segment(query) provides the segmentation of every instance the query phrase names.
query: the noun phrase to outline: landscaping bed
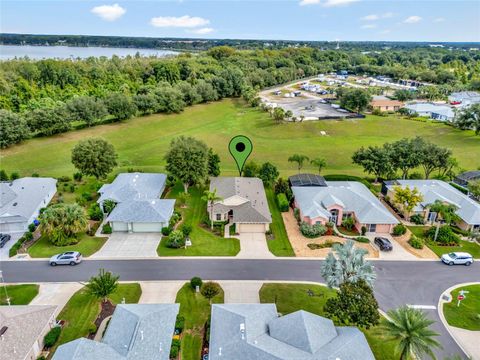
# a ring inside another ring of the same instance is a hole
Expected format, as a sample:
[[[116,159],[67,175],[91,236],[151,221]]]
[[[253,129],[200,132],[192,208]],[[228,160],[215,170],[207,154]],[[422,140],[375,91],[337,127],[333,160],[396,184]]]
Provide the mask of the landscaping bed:
[[[438,259],[438,257],[425,243],[422,249],[417,249],[411,246],[408,241],[412,235],[411,227],[407,227],[407,231],[404,235],[398,236],[393,236],[393,239],[406,250],[412,254],[419,258],[426,259]]]
[[[267,244],[270,251],[273,255],[278,256],[282,256],[287,257],[295,256],[295,253],[289,240],[285,227],[284,221],[281,213],[275,200],[275,195],[274,191],[270,187],[265,189],[269,207],[272,217],[272,222],[270,225],[271,235],[267,235]]]
[[[79,251],[84,257],[88,257],[98,251],[103,246],[107,239],[107,237],[98,237],[90,236],[84,233],[79,235],[80,241],[76,244],[59,247],[52,245],[48,238],[44,236],[41,237],[28,248],[28,254],[33,258],[49,258],[54,255],[68,251]]]
[[[6,285],[4,289],[0,289],[0,305],[8,305],[5,292],[7,293],[10,300],[10,305],[27,305],[38,295],[39,291],[39,285],[31,284],[22,284],[20,285]]]
[[[473,331],[480,331],[480,284],[475,285],[465,286],[454,289],[451,293],[452,301],[443,305],[443,311],[446,319],[449,325],[460,328]],[[457,297],[461,289],[469,292],[465,294],[465,298],[461,301],[460,306],[457,306]]]

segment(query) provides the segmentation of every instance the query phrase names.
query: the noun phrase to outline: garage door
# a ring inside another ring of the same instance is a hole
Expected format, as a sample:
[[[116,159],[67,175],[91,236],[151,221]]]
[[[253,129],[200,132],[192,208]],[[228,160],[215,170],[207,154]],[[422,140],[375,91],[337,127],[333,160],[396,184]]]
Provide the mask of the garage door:
[[[118,232],[126,232],[128,228],[128,224],[127,223],[119,222],[113,222],[112,225],[112,230]]]
[[[239,227],[239,233],[265,233],[265,224],[239,224],[238,229]]]
[[[0,232],[2,233],[15,232],[24,231],[25,229],[25,223],[21,222],[16,222],[18,223],[4,223],[0,224]]]
[[[160,232],[162,228],[163,224],[161,223],[133,223],[133,232]]]

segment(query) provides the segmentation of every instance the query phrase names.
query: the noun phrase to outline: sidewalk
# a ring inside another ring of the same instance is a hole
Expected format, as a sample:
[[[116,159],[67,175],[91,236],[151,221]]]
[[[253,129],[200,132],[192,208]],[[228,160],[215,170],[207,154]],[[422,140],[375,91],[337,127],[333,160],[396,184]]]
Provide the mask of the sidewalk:
[[[73,283],[39,283],[39,294],[31,301],[30,305],[56,305],[57,307],[55,314],[57,316],[75,292],[82,288],[84,285],[80,283],[77,282]]]

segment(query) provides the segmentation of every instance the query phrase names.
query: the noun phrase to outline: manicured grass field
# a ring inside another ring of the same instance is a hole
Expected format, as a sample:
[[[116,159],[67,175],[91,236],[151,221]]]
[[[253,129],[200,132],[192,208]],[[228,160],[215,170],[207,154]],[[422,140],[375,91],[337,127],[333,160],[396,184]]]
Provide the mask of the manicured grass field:
[[[190,283],[186,283],[178,292],[175,302],[180,304],[180,309],[179,314],[185,318],[185,326],[182,337],[181,346],[181,356],[182,360],[195,360],[200,359],[203,336],[203,331],[205,324],[209,317],[211,308],[208,300],[198,293],[198,295],[192,288]],[[224,303],[224,294],[222,290],[221,293],[212,299],[212,303]]]
[[[402,119],[393,116],[381,117],[368,115],[366,119],[335,121],[315,121],[275,125],[267,113],[246,106],[238,99],[227,99],[219,102],[191,107],[180,114],[148,116],[114,124],[108,124],[44,138],[35,138],[2,151],[1,167],[10,173],[17,170],[23,177],[36,172],[43,176],[73,175],[74,169],[70,159],[72,147],[80,140],[91,137],[103,137],[114,145],[119,155],[118,161],[121,171],[131,167],[145,171],[163,171],[165,163],[164,157],[171,139],[180,135],[193,136],[204,141],[220,154],[222,175],[233,175],[237,173],[236,166],[227,149],[229,140],[238,133],[252,138],[254,149],[250,159],[260,163],[269,161],[276,165],[283,176],[296,173],[295,165],[286,161],[293,153],[301,153],[311,158],[322,157],[328,161],[324,174],[339,173],[354,175],[363,175],[361,168],[351,164],[352,153],[361,146],[378,145],[405,137],[421,136],[425,139],[451,149],[458,160],[461,168],[472,169],[478,166],[475,154],[480,154],[480,136],[475,136],[473,131],[462,131],[443,124]],[[307,163],[303,170],[314,171]],[[327,136],[322,136],[319,131],[326,131]]]
[[[284,315],[293,312],[300,310],[304,310],[325,317],[323,308],[328,298],[335,296],[335,290],[320,285],[308,284],[288,284],[268,283],[263,285],[260,291],[260,299],[261,303],[276,303],[278,312]],[[390,341],[385,341],[375,327],[368,330],[362,330],[364,333],[376,359],[387,360],[395,360],[399,358],[394,356],[394,343]],[[308,290],[312,291],[315,296],[308,296]]]
[[[6,294],[7,293],[10,300],[10,305],[27,305],[38,295],[39,289],[39,285],[31,284],[24,284],[20,285],[14,285],[0,286],[0,305],[8,305]]]
[[[426,244],[434,253],[440,257],[444,254],[452,252],[465,252],[469,253],[476,259],[480,259],[480,247],[478,244],[467,241],[460,240],[460,246],[442,246],[434,244],[432,241],[428,241],[425,239],[424,232],[429,227],[417,226],[410,226],[409,229],[415,235],[420,238],[424,239]]]
[[[157,249],[158,256],[235,256],[240,250],[240,244],[238,239],[232,238],[225,238],[217,236],[208,230],[200,226],[205,216],[207,216],[206,210],[207,208],[206,202],[201,199],[204,190],[196,187],[190,187],[189,192],[190,196],[187,202],[187,208],[176,208],[182,213],[183,223],[192,225],[192,231],[190,237],[193,245],[186,248],[178,249],[167,248],[163,239]],[[177,184],[167,195],[168,198],[176,198],[180,192],[184,192],[181,184]]]
[[[59,247],[52,245],[49,241],[47,237],[43,236],[30,247],[28,248],[28,252],[31,257],[36,258],[48,258],[54,255],[68,251],[79,251],[84,257],[88,257],[96,252],[103,246],[107,239],[106,237],[95,237],[89,236],[85,234],[81,234],[80,237],[81,237],[80,241],[76,244],[63,247]]]
[[[270,228],[275,238],[271,240],[267,240],[267,244],[270,251],[276,256],[295,256],[293,249],[289,241],[286,231],[281,213],[275,200],[275,194],[273,190],[269,188],[265,189],[270,211],[272,215],[272,223],[270,224]]]
[[[90,295],[84,287],[76,292],[70,299],[58,316],[57,319],[66,321],[66,324],[62,330],[61,334],[56,346],[63,344],[81,337],[87,336],[89,332],[89,328],[94,322],[100,311],[100,300]],[[112,303],[116,304],[120,303],[124,297],[126,303],[137,303],[141,295],[141,288],[139,283],[130,283],[128,284],[119,284],[118,289],[109,298]]]
[[[445,317],[449,325],[473,331],[480,331],[480,285],[470,285],[472,286],[459,287],[451,292],[452,297],[452,301],[443,305],[443,309]],[[457,297],[461,289],[469,292],[465,294],[465,299],[461,301],[460,306],[457,306]]]

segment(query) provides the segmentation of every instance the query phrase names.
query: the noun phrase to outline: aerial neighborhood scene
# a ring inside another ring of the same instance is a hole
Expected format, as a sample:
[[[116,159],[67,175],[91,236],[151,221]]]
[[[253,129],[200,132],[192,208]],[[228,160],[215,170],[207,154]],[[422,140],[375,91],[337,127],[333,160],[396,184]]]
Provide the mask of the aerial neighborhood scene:
[[[0,360],[480,360],[480,2],[464,0],[394,0],[126,1],[3,0],[0,9]]]

